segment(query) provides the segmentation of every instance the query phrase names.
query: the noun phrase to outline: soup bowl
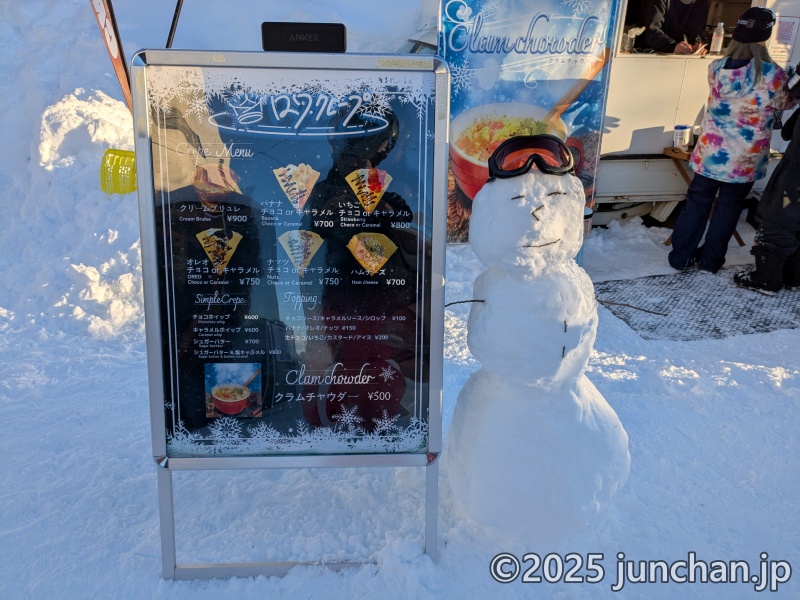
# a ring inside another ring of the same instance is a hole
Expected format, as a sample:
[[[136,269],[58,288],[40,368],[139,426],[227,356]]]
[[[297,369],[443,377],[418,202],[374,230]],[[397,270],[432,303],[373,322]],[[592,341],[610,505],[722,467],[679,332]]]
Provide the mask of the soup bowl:
[[[228,415],[234,415],[239,413],[246,407],[250,392],[249,388],[236,384],[227,383],[215,386],[212,390],[212,396],[215,407],[221,412]]]
[[[572,150],[575,160],[575,171],[579,171],[582,154],[582,148],[579,140],[569,136],[567,126],[561,118],[553,119],[549,124],[544,121],[548,111],[537,106],[521,103],[493,103],[472,108],[454,118],[450,124],[450,135],[449,146],[450,164],[457,186],[472,200],[488,179],[488,159],[496,147],[508,138],[518,135],[528,135],[536,133],[547,133],[558,137]]]

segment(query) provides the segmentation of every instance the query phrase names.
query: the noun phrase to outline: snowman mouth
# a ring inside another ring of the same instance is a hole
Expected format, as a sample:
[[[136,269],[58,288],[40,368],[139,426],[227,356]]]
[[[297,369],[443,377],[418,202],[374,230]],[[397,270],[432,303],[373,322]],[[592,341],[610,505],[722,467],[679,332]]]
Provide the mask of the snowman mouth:
[[[548,246],[559,242],[560,238],[556,239],[556,240],[539,244],[530,244],[522,245],[522,247],[527,248],[538,248]]]

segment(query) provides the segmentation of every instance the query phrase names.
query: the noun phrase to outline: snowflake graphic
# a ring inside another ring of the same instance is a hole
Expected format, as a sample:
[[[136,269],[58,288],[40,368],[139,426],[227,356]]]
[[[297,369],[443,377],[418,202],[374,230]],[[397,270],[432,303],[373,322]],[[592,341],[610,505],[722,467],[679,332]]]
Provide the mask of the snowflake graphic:
[[[346,428],[347,432],[352,432],[356,430],[363,421],[363,418],[357,414],[358,410],[357,406],[353,406],[349,408],[343,405],[341,414],[333,415],[333,419],[337,421]]]
[[[169,441],[194,443],[200,439],[200,435],[194,432],[190,432],[185,426],[184,421],[179,420],[173,432],[167,432],[167,437]]]
[[[422,434],[424,435],[427,431],[427,422],[422,420],[417,417],[412,417],[406,430],[407,434],[415,433],[416,434]]]
[[[241,425],[237,419],[230,417],[220,418],[208,428],[211,434],[207,437],[187,430],[182,422],[178,422],[173,432],[167,431],[168,452],[191,456],[209,456],[222,453],[233,455],[269,455],[308,450],[316,452],[417,452],[425,448],[427,441],[428,423],[416,417],[411,417],[407,426],[398,424],[399,415],[390,417],[387,411],[383,411],[381,418],[373,419],[375,426],[370,432],[357,424],[363,420],[357,414],[355,409],[345,410],[344,421],[350,421],[351,429],[345,430],[332,427],[311,427],[301,419],[296,420],[296,427],[289,429],[287,434],[281,433],[270,424],[260,423],[253,427],[246,427],[247,438],[241,437]],[[342,423],[342,414],[336,417]]]
[[[451,65],[451,80],[453,92],[457,93],[470,87],[473,79],[474,72],[470,67],[468,58],[465,58],[461,65]]]
[[[372,419],[375,424],[375,433],[381,435],[398,433],[399,429],[396,424],[396,422],[400,415],[396,415],[392,417],[389,416],[388,411],[383,410],[381,419]]]
[[[184,115],[185,118],[193,117],[196,123],[200,123],[208,113],[208,110],[205,98],[201,95],[193,95],[189,101],[186,109]]]
[[[149,99],[153,112],[157,112],[159,111],[167,115],[172,109],[171,103],[174,97],[173,90],[154,86],[148,90]]]
[[[562,5],[572,9],[573,17],[581,13],[587,13],[590,7],[590,0],[562,0]]]
[[[391,104],[386,94],[373,92],[365,95],[366,102],[359,108],[359,112],[365,115],[375,115],[383,117],[391,111]]]
[[[237,444],[241,442],[242,427],[241,423],[236,419],[232,417],[223,417],[216,420],[209,428],[211,435],[211,439],[220,444]]]
[[[328,427],[318,427],[309,433],[307,441],[312,447],[327,448],[334,448],[346,442],[343,438],[341,432],[338,432]]]
[[[396,371],[391,367],[384,367],[381,371],[379,376],[385,381],[393,381],[396,376]]]
[[[201,447],[201,436],[197,433],[191,432],[187,429],[182,421],[178,421],[172,432],[168,430],[166,435],[169,449],[172,451],[193,453]]]
[[[426,108],[423,104],[419,103],[415,103],[414,105],[417,118],[420,120],[424,120],[426,113]]]
[[[281,433],[272,426],[272,425],[261,422],[249,430],[251,441],[263,443],[271,443],[279,441],[281,437]]]
[[[300,419],[296,419],[297,431],[295,437],[295,441],[304,441],[308,437],[310,432],[308,424],[304,421]]]

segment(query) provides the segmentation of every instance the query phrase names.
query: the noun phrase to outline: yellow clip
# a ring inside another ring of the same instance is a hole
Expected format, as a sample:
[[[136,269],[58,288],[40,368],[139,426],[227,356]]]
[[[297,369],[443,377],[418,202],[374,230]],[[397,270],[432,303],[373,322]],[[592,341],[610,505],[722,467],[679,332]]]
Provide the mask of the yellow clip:
[[[112,194],[127,194],[137,190],[136,179],[135,153],[132,151],[113,149],[107,149],[104,154],[101,166],[100,179],[101,189],[105,192]]]

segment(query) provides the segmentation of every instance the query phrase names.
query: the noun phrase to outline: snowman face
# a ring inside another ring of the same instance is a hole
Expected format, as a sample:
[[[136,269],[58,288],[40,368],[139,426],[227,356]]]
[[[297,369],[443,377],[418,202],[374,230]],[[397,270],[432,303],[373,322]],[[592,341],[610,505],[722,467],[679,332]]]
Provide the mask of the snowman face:
[[[527,174],[507,179],[497,179],[487,183],[475,197],[470,222],[469,241],[476,255],[486,266],[505,271],[523,270],[537,272],[549,265],[560,264],[575,257],[581,246],[583,235],[583,209],[585,200],[584,190],[578,178],[570,174],[561,176],[545,174],[532,168]]]

